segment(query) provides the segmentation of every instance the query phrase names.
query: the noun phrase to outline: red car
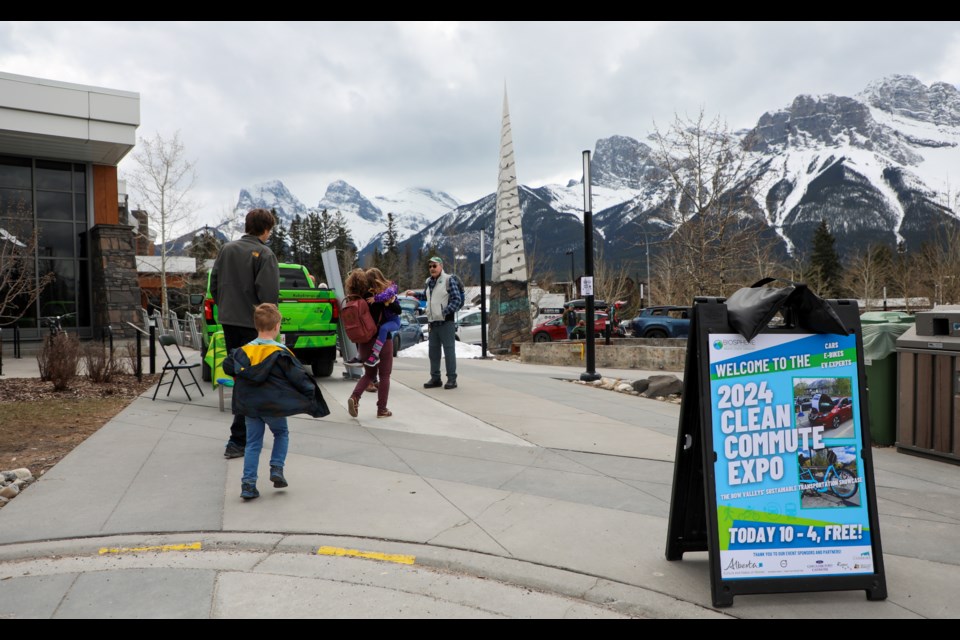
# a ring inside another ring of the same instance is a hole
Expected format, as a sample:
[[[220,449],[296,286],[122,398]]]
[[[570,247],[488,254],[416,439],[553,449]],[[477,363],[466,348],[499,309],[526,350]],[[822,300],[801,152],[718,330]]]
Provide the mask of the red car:
[[[561,317],[558,317],[533,327],[532,332],[531,331],[534,342],[547,342],[557,340],[567,340],[566,330]],[[605,330],[608,316],[601,313],[595,313],[595,336],[602,337]],[[572,339],[581,339],[585,338],[583,326],[579,326],[573,331]],[[585,312],[581,311],[577,311],[579,323],[583,323],[585,319]]]
[[[823,394],[817,403],[818,398],[815,396],[809,414],[808,421],[811,426],[822,426],[832,428],[836,428],[846,421],[852,419],[853,415],[853,407],[851,399],[846,397],[831,399]]]

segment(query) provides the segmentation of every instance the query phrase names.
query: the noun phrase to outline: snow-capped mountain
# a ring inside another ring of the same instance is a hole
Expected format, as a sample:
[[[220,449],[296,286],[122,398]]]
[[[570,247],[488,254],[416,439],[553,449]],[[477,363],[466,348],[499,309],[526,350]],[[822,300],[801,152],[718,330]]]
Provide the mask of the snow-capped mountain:
[[[960,176],[960,93],[955,86],[940,82],[927,86],[911,76],[894,75],[873,82],[855,96],[800,95],[785,107],[762,114],[753,128],[736,133],[748,150],[745,174],[758,185],[745,206],[745,223],[756,225],[780,254],[808,255],[815,227],[825,218],[843,258],[876,242],[918,248],[938,228],[960,225],[956,209],[960,196]],[[387,213],[393,213],[402,251],[409,245],[412,253],[432,245],[448,256],[456,256],[472,272],[478,271],[480,231],[484,232],[487,256],[490,252],[495,215],[494,193],[464,205],[444,192],[410,188],[394,196],[369,199],[342,180],[331,183],[317,207],[306,208],[277,180],[240,191],[236,213],[241,233],[243,214],[253,206],[274,207],[284,222],[310,211],[340,211],[346,218],[362,260],[379,243],[387,225]],[[649,145],[622,134],[598,140],[592,159],[592,204],[596,250],[606,258],[641,265],[647,251],[655,256],[659,243],[677,229],[670,213],[677,192]],[[582,270],[584,189],[578,180],[567,184],[519,188],[527,260],[538,264],[535,270],[566,274],[570,267],[566,251],[575,250]],[[522,150],[518,150],[518,165],[523,168]],[[239,235],[235,222],[230,237]]]
[[[843,257],[879,241],[893,247],[902,241],[914,249],[930,239],[932,230],[960,223],[955,207],[960,191],[951,185],[950,169],[960,173],[960,91],[945,82],[927,86],[910,76],[893,76],[874,82],[854,97],[801,95],[785,108],[762,114],[754,128],[737,133],[748,149],[746,174],[759,186],[747,208],[747,224],[756,224],[765,238],[783,254],[808,255],[813,232],[821,219],[826,219]],[[591,168],[596,248],[607,257],[640,265],[648,245],[654,255],[659,242],[676,229],[667,206],[676,191],[647,144],[619,135],[597,141]],[[582,257],[583,186],[572,180],[569,184],[519,189],[526,250],[546,269],[565,274],[570,266],[565,252],[575,247]],[[478,264],[479,230],[492,230],[495,216],[491,195],[456,209],[411,238],[415,249],[432,243],[467,256],[468,265]]]
[[[387,215],[393,212],[398,238],[402,240],[422,229],[438,218],[461,204],[456,198],[442,191],[435,191],[424,188],[410,188],[390,196],[378,196],[370,200],[345,181],[337,180],[328,185],[323,198],[318,203],[316,207],[308,207],[292,194],[280,180],[274,180],[241,190],[232,220],[217,228],[229,239],[237,239],[243,232],[245,215],[250,209],[260,207],[275,210],[281,223],[287,227],[297,214],[302,218],[312,212],[319,213],[325,210],[332,214],[338,211],[344,216],[352,238],[359,249],[364,249],[372,242],[378,242],[381,234],[385,232],[388,220]]]

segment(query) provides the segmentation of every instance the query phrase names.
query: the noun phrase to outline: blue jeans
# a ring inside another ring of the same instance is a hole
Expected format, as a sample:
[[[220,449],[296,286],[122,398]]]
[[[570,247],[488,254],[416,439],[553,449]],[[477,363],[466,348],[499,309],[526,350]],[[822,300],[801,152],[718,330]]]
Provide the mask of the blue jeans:
[[[393,332],[399,331],[401,325],[399,316],[395,316],[391,318],[385,316],[386,318],[380,326],[378,332],[377,340],[382,343],[385,344],[390,333]]]
[[[428,348],[431,380],[441,380],[440,362],[442,349],[446,372],[448,382],[456,382],[457,378],[456,365],[456,328],[453,321],[445,321],[437,325],[431,323]]]
[[[246,416],[246,442],[242,483],[257,483],[257,473],[265,429],[265,425],[269,427],[274,437],[274,441],[270,461],[270,466],[284,466],[289,444],[289,434],[286,417],[271,417],[263,418]]]

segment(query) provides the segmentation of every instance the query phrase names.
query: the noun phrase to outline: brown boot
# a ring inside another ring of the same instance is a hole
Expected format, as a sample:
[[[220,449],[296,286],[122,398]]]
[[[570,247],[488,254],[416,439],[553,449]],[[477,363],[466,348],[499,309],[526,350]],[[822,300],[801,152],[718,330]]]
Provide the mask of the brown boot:
[[[348,399],[348,412],[351,417],[358,417],[358,404],[359,398],[351,395]]]
[[[385,408],[383,409],[378,409],[377,414],[377,418],[384,418],[389,417],[393,415],[391,411]]]
[[[367,392],[377,392],[378,390],[378,382],[370,382],[365,390]]]

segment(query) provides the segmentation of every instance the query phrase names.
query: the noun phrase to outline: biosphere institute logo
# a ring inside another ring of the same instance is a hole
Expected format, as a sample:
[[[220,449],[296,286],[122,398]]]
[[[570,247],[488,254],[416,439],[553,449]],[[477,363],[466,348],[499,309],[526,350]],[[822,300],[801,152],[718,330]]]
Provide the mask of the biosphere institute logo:
[[[751,350],[756,346],[754,341],[748,341],[741,337],[739,338],[715,339],[711,346],[716,350],[739,351]]]

